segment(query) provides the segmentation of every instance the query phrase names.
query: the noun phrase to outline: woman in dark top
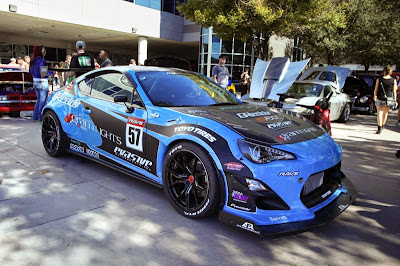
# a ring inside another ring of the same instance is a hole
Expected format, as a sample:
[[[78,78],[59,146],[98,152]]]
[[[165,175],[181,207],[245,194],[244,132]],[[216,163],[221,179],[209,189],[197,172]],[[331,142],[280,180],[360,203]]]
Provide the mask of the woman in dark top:
[[[388,114],[390,108],[387,104],[387,97],[394,97],[396,103],[396,95],[397,87],[397,83],[394,78],[391,77],[392,71],[392,66],[386,66],[383,70],[383,77],[378,78],[376,82],[374,93],[374,98],[377,110],[377,117],[378,129],[376,133],[380,134],[386,122]]]
[[[33,55],[31,59],[31,64],[29,70],[33,77],[33,82],[34,80],[33,86],[36,93],[37,99],[32,116],[32,120],[34,121],[42,122],[42,111],[46,101],[49,89],[48,77],[46,76],[42,78],[41,73],[41,66],[47,66],[46,62],[44,58],[46,54],[46,51],[43,45],[36,45],[33,50]]]

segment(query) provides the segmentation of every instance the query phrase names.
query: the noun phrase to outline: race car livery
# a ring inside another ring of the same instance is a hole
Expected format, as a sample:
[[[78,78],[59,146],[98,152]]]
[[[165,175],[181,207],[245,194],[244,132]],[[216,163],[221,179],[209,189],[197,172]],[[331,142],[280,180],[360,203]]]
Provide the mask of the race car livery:
[[[321,129],[304,117],[287,111],[242,102],[210,80],[203,76],[189,71],[152,67],[112,67],[90,72],[78,78],[71,84],[51,94],[43,111],[42,141],[45,149],[50,156],[59,156],[69,151],[99,162],[163,188],[167,198],[176,211],[189,218],[198,218],[218,213],[221,220],[238,228],[257,234],[270,234],[304,229],[330,221],[342,212],[355,200],[357,193],[354,187],[341,171],[341,148]]]

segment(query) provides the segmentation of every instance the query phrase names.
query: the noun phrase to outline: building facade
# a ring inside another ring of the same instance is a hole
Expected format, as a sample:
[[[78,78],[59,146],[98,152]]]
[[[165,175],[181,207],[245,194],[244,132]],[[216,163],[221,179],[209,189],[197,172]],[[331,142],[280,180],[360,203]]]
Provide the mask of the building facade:
[[[11,57],[31,55],[34,45],[41,44],[45,45],[47,51],[46,60],[52,65],[65,60],[65,56],[73,51],[77,40],[84,40],[87,45],[87,51],[96,57],[101,49],[108,49],[111,53],[111,59],[115,65],[128,65],[131,58],[142,64],[148,58],[167,55],[183,58],[190,62],[193,70],[210,76],[212,67],[218,63],[218,56],[222,53],[228,56],[228,66],[234,80],[246,68],[251,69],[255,61],[250,43],[244,43],[234,39],[230,41],[221,40],[212,32],[212,28],[204,29],[180,16],[176,8],[177,4],[185,0],[109,0],[105,1],[91,0],[70,0],[66,2],[62,0],[2,0],[0,4],[0,63],[7,63]],[[289,46],[293,46],[293,41],[286,39],[272,37],[269,41],[275,56],[285,56]]]

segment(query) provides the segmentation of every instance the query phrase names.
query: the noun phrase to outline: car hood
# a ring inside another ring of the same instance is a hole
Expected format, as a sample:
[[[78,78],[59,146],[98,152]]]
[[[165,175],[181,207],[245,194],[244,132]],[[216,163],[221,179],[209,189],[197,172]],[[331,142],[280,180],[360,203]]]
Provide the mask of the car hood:
[[[236,105],[201,107],[188,107],[172,108],[173,110],[193,116],[201,117],[213,120],[231,129],[246,139],[271,144],[288,144],[300,142],[316,138],[324,134],[322,130],[314,124],[305,118],[291,112],[248,103]]]
[[[316,102],[320,99],[320,97],[312,96],[306,96],[308,97],[296,98],[288,98],[284,100],[283,104],[283,108],[293,108],[297,106],[298,105],[314,106]]]

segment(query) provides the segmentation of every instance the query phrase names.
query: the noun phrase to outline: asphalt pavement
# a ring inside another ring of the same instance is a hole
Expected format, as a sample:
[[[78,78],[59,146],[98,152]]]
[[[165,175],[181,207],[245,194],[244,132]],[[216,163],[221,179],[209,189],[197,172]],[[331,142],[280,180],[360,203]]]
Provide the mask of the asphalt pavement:
[[[400,128],[397,124],[396,113],[391,111],[388,123],[381,136],[376,134],[376,117],[359,114],[353,115],[347,124],[333,123],[333,137],[343,148],[342,170],[354,184],[359,193],[358,199],[348,209],[329,224],[300,233],[261,237],[229,226],[218,221],[216,216],[198,220],[191,220],[180,215],[172,208],[161,189],[81,157],[70,155],[60,158],[53,158],[47,155],[42,145],[40,135],[41,125],[32,122],[27,118],[10,118],[5,115],[0,118],[0,177],[4,179],[0,187],[0,265],[7,265],[224,265],[268,265],[272,264],[307,265],[400,265],[400,160],[395,157],[395,151],[400,149]]]

